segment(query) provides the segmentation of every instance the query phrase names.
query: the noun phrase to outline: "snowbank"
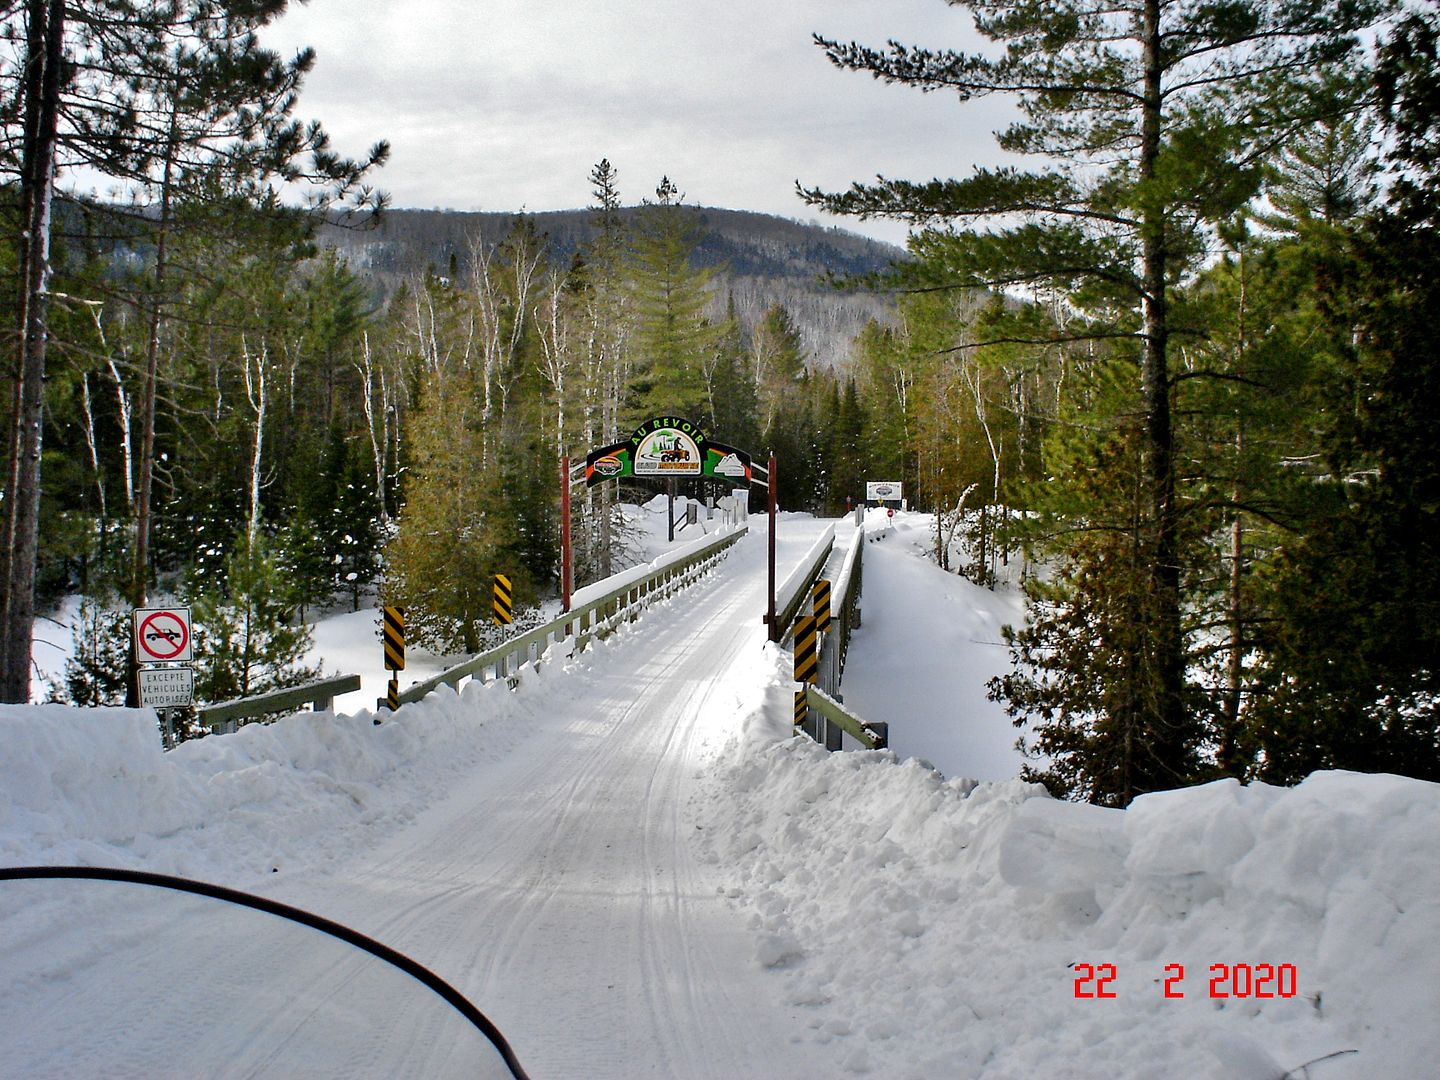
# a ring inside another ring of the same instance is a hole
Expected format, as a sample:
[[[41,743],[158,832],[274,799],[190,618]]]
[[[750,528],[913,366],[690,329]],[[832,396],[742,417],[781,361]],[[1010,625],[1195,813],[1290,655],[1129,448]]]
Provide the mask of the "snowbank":
[[[1436,1075],[1440,1043],[1440,786],[1393,776],[1319,772],[1293,790],[1228,782],[1141,797],[1126,812],[1054,801],[1036,784],[945,779],[916,760],[898,764],[890,752],[828,754],[806,739],[782,739],[790,701],[779,659],[770,696],[716,768],[697,811],[707,856],[731,875],[727,892],[749,913],[759,963],[776,969],[791,1004],[807,1008],[814,1040],[842,1043],[850,1070],[890,1077],[1209,1077],[1241,1080],[1400,1078]]]
[[[1437,1075],[1440,1043],[1440,785],[1392,777],[1320,772],[1294,789],[1224,783],[1143,797],[1125,812],[1056,802],[1033,784],[952,779],[886,751],[830,754],[791,733],[790,657],[768,643],[724,693],[712,759],[698,781],[685,825],[751,929],[751,953],[809,1025],[805,1037],[837,1051],[851,1073],[889,1078],[1008,1078],[1406,1080]],[[150,711],[0,706],[0,862],[130,866],[249,887],[276,871],[317,880],[468,781],[593,688],[574,666],[605,670],[626,646],[627,629],[568,661],[527,673],[523,693],[470,681],[458,695],[446,687],[376,727],[370,715],[306,714],[162,753]],[[887,718],[895,730],[931,722],[954,691],[906,671],[933,696]],[[895,575],[895,588],[945,596],[928,575]],[[865,569],[870,587],[887,562],[878,558]],[[990,628],[962,623],[972,639]]]
[[[534,707],[526,695],[511,694],[502,684],[470,682],[457,694],[446,686],[376,727],[372,714],[299,713],[276,724],[243,726],[236,734],[189,742],[168,753],[162,753],[153,709],[77,709],[61,706],[0,706],[0,860],[7,864],[74,864],[128,867],[217,880],[244,888],[246,875],[264,875],[292,865],[317,868],[348,852],[376,825],[403,822],[445,790],[446,783],[484,758],[499,756],[514,742],[514,729]],[[488,728],[484,740],[473,737],[482,722]],[[530,681],[543,680],[544,671],[526,673]]]

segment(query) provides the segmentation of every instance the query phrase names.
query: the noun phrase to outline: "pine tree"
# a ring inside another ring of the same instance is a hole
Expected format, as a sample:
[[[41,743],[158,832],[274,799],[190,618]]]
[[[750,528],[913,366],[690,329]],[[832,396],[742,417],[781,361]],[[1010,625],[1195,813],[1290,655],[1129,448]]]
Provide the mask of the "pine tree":
[[[632,248],[629,269],[635,330],[631,345],[637,360],[631,381],[636,408],[645,415],[699,416],[706,410],[704,371],[719,346],[719,334],[703,313],[710,299],[706,288],[715,271],[691,268],[691,257],[698,241],[692,216],[682,204],[679,191],[666,176],[656,189],[657,201],[645,208]]]
[[[74,647],[65,664],[65,689],[68,702],[81,707],[96,707],[123,704],[127,693],[129,659],[134,644],[130,609],[113,606],[103,598],[85,597],[70,626]]]
[[[302,663],[313,642],[309,627],[297,618],[298,597],[263,536],[253,539],[244,536],[235,543],[222,580],[210,578],[192,583],[192,607],[195,630],[195,694],[200,701],[215,702],[250,696],[315,680],[320,668]]]
[[[21,185],[25,219],[18,228],[23,280],[16,391],[12,405],[0,608],[7,634],[0,655],[0,698],[28,700],[40,486],[49,290],[52,192],[58,170],[80,163],[130,186],[144,205],[133,218],[153,243],[150,278],[140,302],[149,316],[145,369],[137,403],[140,430],[136,467],[133,604],[144,603],[149,571],[161,324],[170,298],[167,280],[174,212],[187,193],[217,184],[252,208],[277,205],[270,194],[280,184],[313,182],[325,190],[310,205],[315,210],[349,201],[371,207],[379,201],[362,183],[367,171],[386,157],[381,143],[360,163],[344,160],[330,148],[323,129],[292,120],[300,84],[314,59],[307,51],[288,63],[260,46],[255,32],[285,10],[285,0],[216,5],[207,0],[167,3],[39,0],[3,13],[5,40],[25,40],[26,50],[12,98],[23,117]]]
[[[831,425],[830,470],[826,503],[830,514],[840,514],[850,506],[864,501],[866,479],[869,475],[869,448],[865,440],[866,418],[854,378],[847,378]]]
[[[1013,672],[990,681],[991,698],[1002,702],[1022,732],[1020,747],[1044,766],[1025,765],[1023,777],[1043,782],[1056,795],[1123,807],[1139,793],[1191,783],[1199,773],[1199,734],[1190,723],[1166,728],[1155,721],[1155,704],[1163,693],[1158,671],[1144,660],[1156,596],[1145,588],[1153,535],[1144,528],[1147,506],[1141,425],[1128,363],[1116,360],[1082,369],[1065,413],[1047,438],[1046,463],[1066,484],[1039,482],[1028,495],[1033,515],[1018,522],[1023,535],[1043,541],[1056,529],[1069,529],[1052,574],[1026,578],[1026,624],[1003,631],[1012,651]]]
[[[836,213],[901,218],[923,227],[909,242],[916,261],[898,275],[925,287],[1007,289],[1046,287],[1065,297],[1073,319],[1040,341],[1127,342],[1139,398],[1143,511],[1137,548],[1144,560],[1134,612],[1145,616],[1143,631],[1128,636],[1129,664],[1147,672],[1153,688],[1139,704],[1144,719],[1135,738],[1173,750],[1176,759],[1119,789],[1126,799],[1152,783],[1181,781],[1189,773],[1197,723],[1187,708],[1182,536],[1184,511],[1178,489],[1172,396],[1174,322],[1170,290],[1202,262],[1213,224],[1230,219],[1258,190],[1266,154],[1334,106],[1328,89],[1357,54],[1356,34],[1383,13],[1380,0],[1194,5],[1147,0],[1116,4],[1086,0],[1063,9],[1030,0],[963,0],[981,34],[1005,47],[999,58],[891,44],[886,51],[816,38],[834,64],[890,82],[956,93],[963,102],[996,93],[1016,98],[1024,117],[999,136],[1003,150],[1044,156],[1053,164],[1039,170],[979,169],[968,179],[914,183],[884,179],[837,194],[802,190],[808,201]],[[1101,799],[1118,794],[1101,784],[1090,793]]]
[[[1329,317],[1346,345],[1323,435],[1325,474],[1315,478],[1312,498],[1336,507],[1329,519],[1286,546],[1278,563],[1265,638],[1267,696],[1258,710],[1255,734],[1262,755],[1260,775],[1286,782],[1322,767],[1388,771],[1440,781],[1440,473],[1440,421],[1432,404],[1440,393],[1440,341],[1434,313],[1440,309],[1440,202],[1435,193],[1440,174],[1440,37],[1434,3],[1401,18],[1380,51],[1379,83],[1397,175],[1387,207],[1363,221],[1321,279]]]

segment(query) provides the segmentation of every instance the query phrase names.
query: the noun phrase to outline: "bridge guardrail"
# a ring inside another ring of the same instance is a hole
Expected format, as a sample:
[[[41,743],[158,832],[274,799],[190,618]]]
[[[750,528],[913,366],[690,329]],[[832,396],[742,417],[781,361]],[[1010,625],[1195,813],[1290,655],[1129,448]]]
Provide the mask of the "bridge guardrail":
[[[832,624],[835,628],[827,642],[834,641],[833,680],[832,687],[837,688],[843,671],[852,632],[860,626],[861,618],[859,599],[863,584],[863,553],[865,545],[864,525],[860,523],[856,527],[852,540],[832,587]],[[822,655],[822,666],[825,659]]]
[[[806,684],[805,689],[807,707],[823,716],[828,724],[833,724],[840,730],[849,735],[868,749],[881,749],[888,746],[888,722],[867,722],[845,709],[842,704],[817,687]],[[827,749],[840,749],[839,745],[830,747],[827,740]]]
[[[852,538],[832,582],[830,608],[830,627],[823,635],[818,658],[817,685],[807,685],[806,719],[801,729],[831,750],[842,749],[842,732],[848,732],[864,745],[871,745],[859,730],[884,730],[888,740],[888,725],[865,723],[841,706],[839,689],[852,632],[860,625],[859,598],[863,581],[863,553],[865,542],[863,519],[857,519]],[[825,696],[823,704],[816,704],[820,699],[808,693],[813,690]]]
[[[829,558],[834,546],[834,527],[830,526],[814,544],[803,561],[776,591],[776,616],[778,629],[770,635],[772,640],[782,641],[790,631],[792,625],[802,606],[810,597],[812,587]]]
[[[654,567],[648,574],[635,574],[640,568],[617,575],[624,582],[597,597],[587,598],[590,589],[581,589],[574,595],[583,602],[542,626],[515,637],[400,692],[399,701],[402,705],[417,701],[444,684],[455,688],[465,678],[485,680],[487,671],[495,678],[514,678],[524,663],[537,660],[552,645],[573,636],[577,649],[590,637],[608,632],[622,621],[632,621],[646,605],[683,587],[715,565],[748,530],[748,525],[743,525],[696,544],[695,548],[678,553],[675,559]]]

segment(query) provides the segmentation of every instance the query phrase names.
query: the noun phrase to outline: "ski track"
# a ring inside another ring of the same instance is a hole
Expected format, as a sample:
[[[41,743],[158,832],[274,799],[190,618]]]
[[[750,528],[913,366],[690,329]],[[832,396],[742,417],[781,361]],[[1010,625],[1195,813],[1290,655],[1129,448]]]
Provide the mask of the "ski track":
[[[734,727],[737,705],[715,691],[732,667],[758,657],[764,643],[764,537],[752,535],[710,576],[643,616],[597,663],[555,678],[580,681],[560,715],[542,716],[506,757],[486,764],[407,828],[323,881],[276,882],[275,895],[345,921],[408,953],[457,986],[496,1022],[534,1078],[822,1078],[841,1072],[826,1048],[800,1042],[804,1021],[796,1006],[781,1003],[782,979],[760,966],[741,914],[719,894],[720,869],[697,862],[686,804],[707,757]],[[790,528],[779,561],[799,561],[823,524],[810,531]]]

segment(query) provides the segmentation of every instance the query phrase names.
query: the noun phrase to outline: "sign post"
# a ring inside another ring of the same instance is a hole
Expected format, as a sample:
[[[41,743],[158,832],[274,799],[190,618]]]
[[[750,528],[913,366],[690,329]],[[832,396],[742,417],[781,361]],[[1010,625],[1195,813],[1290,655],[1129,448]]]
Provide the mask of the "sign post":
[[[385,606],[383,610],[382,639],[385,668],[393,673],[388,683],[386,697],[377,701],[377,715],[373,723],[380,724],[379,709],[386,708],[393,712],[399,709],[399,694],[398,671],[405,669],[405,609],[397,606]]]
[[[136,609],[133,613],[134,630],[132,652],[135,663],[135,685],[138,706],[154,708],[161,713],[164,724],[163,740],[167,747],[173,743],[175,717],[165,714],[164,710],[190,707],[194,701],[194,671],[189,665],[193,658],[193,638],[190,607]]]
[[[805,613],[796,619],[794,626],[794,680],[802,685],[796,696],[796,722],[808,724],[808,709],[802,709],[802,699],[808,704],[806,684],[814,685],[817,681],[818,664],[816,619],[812,613]],[[819,735],[807,725],[806,731],[814,737]]]
[[[776,540],[777,490],[776,486],[777,468],[776,455],[772,452],[768,461],[767,495],[768,517],[768,604],[766,618],[770,640],[777,643],[782,636],[776,624]]]

